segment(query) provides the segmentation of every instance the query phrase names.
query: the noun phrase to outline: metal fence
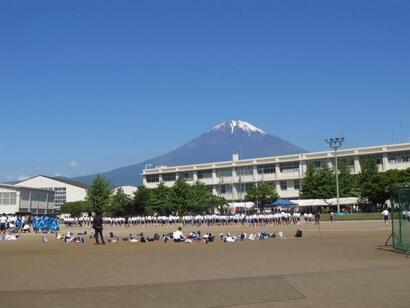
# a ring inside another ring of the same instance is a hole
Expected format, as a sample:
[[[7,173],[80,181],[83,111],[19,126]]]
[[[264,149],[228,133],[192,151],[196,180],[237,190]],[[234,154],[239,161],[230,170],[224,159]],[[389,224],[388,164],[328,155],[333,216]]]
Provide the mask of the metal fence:
[[[392,236],[393,247],[396,249],[408,252],[410,251],[410,188],[405,188],[399,189],[393,191],[391,196],[392,208],[391,214]]]

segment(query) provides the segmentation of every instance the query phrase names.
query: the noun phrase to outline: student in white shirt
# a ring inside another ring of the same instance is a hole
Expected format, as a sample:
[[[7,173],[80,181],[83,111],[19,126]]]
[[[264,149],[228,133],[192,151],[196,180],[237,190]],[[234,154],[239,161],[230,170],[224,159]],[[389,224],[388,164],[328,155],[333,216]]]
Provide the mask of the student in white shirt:
[[[387,209],[387,208],[383,210],[382,213],[384,222],[387,226],[388,223],[389,217],[389,211]]]
[[[0,231],[4,234],[7,228],[8,217],[7,217],[5,213],[3,213],[0,217]]]
[[[173,233],[173,238],[175,242],[183,242],[185,239],[184,234],[182,232],[182,228],[180,227],[178,227],[178,230],[174,232]]]

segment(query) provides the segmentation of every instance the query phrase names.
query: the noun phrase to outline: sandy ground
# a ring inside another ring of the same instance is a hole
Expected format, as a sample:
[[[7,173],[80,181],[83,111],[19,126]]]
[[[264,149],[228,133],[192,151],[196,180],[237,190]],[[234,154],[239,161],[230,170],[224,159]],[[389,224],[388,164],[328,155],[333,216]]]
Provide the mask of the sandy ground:
[[[408,307],[410,300],[408,285],[410,278],[410,259],[401,254],[377,249],[378,245],[384,243],[391,230],[380,221],[348,221],[334,223],[324,222],[319,229],[313,225],[302,223],[303,237],[297,239],[292,237],[297,227],[292,225],[281,227],[248,227],[236,226],[187,228],[183,231],[196,230],[218,233],[227,231],[235,234],[265,230],[269,232],[283,231],[286,238],[261,241],[247,241],[232,243],[223,243],[218,240],[207,245],[201,242],[189,244],[168,242],[131,243],[123,241],[96,246],[89,238],[85,244],[67,244],[48,235],[49,242],[42,244],[40,235],[28,234],[16,241],[0,241],[1,284],[0,291],[0,307],[7,307],[130,307],[360,307]],[[127,229],[123,227],[106,228],[104,234],[113,231],[121,236],[142,232],[151,235],[155,232],[172,232],[176,227],[135,227]]]

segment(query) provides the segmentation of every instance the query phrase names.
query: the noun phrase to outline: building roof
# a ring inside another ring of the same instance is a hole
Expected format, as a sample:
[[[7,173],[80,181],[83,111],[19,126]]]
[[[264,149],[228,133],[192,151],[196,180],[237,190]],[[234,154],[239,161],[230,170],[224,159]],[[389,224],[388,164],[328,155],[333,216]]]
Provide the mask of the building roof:
[[[84,189],[88,189],[90,186],[84,183],[69,179],[68,178],[54,177],[43,175],[39,175],[17,182],[16,184],[22,183],[28,180],[38,177],[44,177],[53,180],[57,181],[70,185],[79,187]]]
[[[19,186],[8,184],[1,184],[0,182],[0,188],[4,188],[16,190],[27,189],[32,190],[45,191],[49,192],[51,191],[47,189],[37,188],[23,186]],[[53,192],[52,190],[51,192]]]

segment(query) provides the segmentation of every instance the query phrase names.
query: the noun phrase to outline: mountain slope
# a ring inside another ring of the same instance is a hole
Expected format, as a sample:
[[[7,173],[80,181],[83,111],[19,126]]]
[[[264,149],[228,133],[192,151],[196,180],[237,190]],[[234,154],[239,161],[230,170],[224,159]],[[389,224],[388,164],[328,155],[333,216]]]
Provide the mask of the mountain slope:
[[[99,174],[110,180],[114,186],[125,185],[142,185],[142,178],[141,174],[145,165],[150,164],[153,166],[158,166],[162,165],[169,166],[231,160],[234,153],[238,153],[241,159],[252,158],[300,153],[306,152],[305,150],[248,123],[244,121],[234,120],[230,120],[219,124],[206,133],[196,138],[179,148],[159,157],[148,160],[137,164],[116,169]],[[77,180],[90,184],[96,175],[90,175],[74,178]]]

